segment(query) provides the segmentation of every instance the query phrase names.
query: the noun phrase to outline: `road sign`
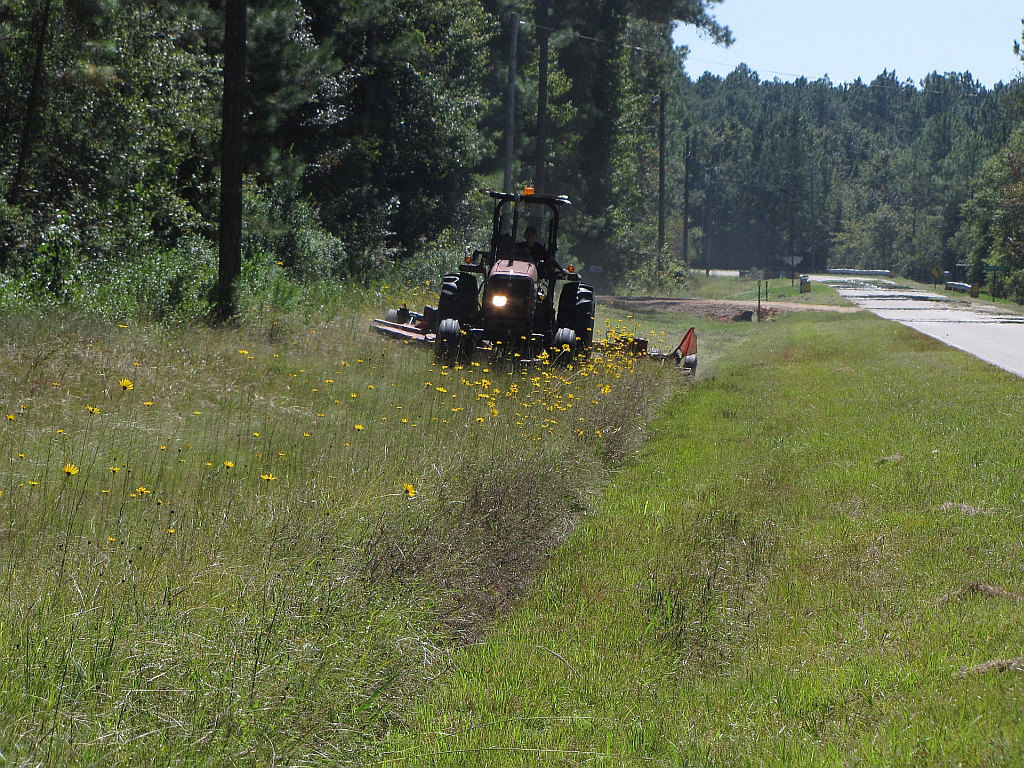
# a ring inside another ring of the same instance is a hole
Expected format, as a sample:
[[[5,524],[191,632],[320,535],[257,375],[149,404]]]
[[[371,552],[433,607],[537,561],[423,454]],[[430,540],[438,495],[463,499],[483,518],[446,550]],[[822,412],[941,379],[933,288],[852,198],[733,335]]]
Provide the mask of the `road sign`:
[[[982,269],[985,272],[1008,272],[1009,268],[1007,267],[991,265],[983,265]]]
[[[936,279],[941,278],[943,271],[941,266],[934,266],[931,271],[933,275]]]

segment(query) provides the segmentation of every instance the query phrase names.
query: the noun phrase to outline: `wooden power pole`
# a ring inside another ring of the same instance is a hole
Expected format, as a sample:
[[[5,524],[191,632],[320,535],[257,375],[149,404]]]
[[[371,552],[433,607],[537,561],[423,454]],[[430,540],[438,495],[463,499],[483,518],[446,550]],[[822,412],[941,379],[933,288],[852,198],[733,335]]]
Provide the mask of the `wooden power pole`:
[[[546,192],[546,164],[547,154],[546,147],[547,139],[548,55],[550,31],[548,26],[549,22],[550,0],[541,0],[538,6],[537,15],[537,38],[539,50],[538,104],[534,183],[537,192]]]
[[[665,244],[666,214],[666,116],[665,92],[662,88],[659,93],[659,202],[658,235],[658,263],[660,267]]]
[[[514,137],[515,127],[515,100],[519,17],[518,13],[511,13],[510,46],[506,106],[504,193],[510,193],[514,192],[513,169]]]

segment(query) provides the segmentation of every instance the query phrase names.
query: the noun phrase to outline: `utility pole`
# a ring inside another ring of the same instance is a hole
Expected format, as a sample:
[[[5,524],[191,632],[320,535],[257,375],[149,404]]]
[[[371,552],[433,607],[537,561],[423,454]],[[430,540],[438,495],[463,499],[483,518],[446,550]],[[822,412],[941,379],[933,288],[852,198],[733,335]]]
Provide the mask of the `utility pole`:
[[[811,240],[810,244],[811,266],[810,271],[813,273],[817,272],[815,251],[816,229],[816,223],[814,205],[814,177],[813,166],[809,168],[810,178],[810,205],[811,227]]]
[[[505,148],[504,192],[510,194],[514,191],[513,170],[514,137],[515,123],[515,101],[519,15],[513,12],[510,18],[510,45],[506,107]]]
[[[683,263],[688,266],[689,265],[688,254],[688,244],[689,222],[688,212],[689,202],[689,184],[690,174],[689,170],[690,160],[690,136],[688,135],[686,139],[686,146],[684,160],[684,188],[683,211]]]
[[[665,92],[662,88],[659,93],[659,208],[658,231],[658,263],[660,268],[665,244],[666,212],[666,115]]]
[[[712,167],[709,172],[704,208],[704,217],[705,225],[704,229],[706,272],[706,276],[710,276],[711,260],[711,247],[713,238],[711,233],[714,228],[714,197],[717,168]]]
[[[537,117],[537,134],[535,154],[535,163],[534,186],[537,192],[544,192],[546,188],[547,99],[548,61],[548,53],[550,32],[549,25],[550,0],[541,0],[537,12],[537,32],[539,52],[538,112]]]

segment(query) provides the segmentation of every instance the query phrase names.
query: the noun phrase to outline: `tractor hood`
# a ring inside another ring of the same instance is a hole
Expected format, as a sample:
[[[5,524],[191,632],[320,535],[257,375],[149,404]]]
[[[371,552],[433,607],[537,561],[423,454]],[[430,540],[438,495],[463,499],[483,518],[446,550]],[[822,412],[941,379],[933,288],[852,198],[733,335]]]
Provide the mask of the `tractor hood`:
[[[495,264],[490,273],[491,278],[499,276],[504,277],[526,279],[536,282],[538,278],[537,268],[532,262],[524,260],[507,260],[503,259]]]

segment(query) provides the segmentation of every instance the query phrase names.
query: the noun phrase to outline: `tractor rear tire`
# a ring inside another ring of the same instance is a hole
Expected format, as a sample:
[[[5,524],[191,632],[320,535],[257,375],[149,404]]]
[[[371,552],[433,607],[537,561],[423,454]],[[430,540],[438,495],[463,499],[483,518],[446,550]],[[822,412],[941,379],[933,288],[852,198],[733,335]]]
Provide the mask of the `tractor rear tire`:
[[[575,331],[577,345],[580,350],[585,350],[592,344],[594,323],[595,307],[594,288],[588,284],[572,282],[564,284],[559,299],[557,323],[558,328],[570,328]]]
[[[438,304],[438,314],[439,320],[453,318],[467,325],[469,320],[478,310],[477,296],[478,290],[475,275],[457,272],[446,274],[443,279]]]
[[[592,345],[596,306],[593,286],[585,284],[580,284],[576,294],[576,298],[573,327],[575,331],[578,344],[581,348],[586,349]]]
[[[580,284],[576,282],[568,282],[563,285],[559,298],[557,317],[557,327],[575,327],[575,311],[577,295]]]

